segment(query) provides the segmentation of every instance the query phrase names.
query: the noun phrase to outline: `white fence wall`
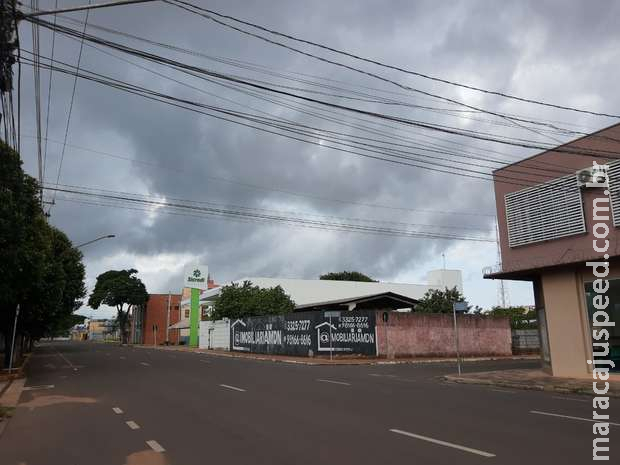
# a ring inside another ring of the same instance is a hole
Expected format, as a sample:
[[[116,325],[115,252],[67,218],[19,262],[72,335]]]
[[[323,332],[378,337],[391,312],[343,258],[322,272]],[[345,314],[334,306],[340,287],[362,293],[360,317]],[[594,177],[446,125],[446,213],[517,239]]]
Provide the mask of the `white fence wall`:
[[[200,321],[199,342],[199,347],[205,349],[211,349],[230,350],[230,320],[226,319],[221,320],[211,321]]]

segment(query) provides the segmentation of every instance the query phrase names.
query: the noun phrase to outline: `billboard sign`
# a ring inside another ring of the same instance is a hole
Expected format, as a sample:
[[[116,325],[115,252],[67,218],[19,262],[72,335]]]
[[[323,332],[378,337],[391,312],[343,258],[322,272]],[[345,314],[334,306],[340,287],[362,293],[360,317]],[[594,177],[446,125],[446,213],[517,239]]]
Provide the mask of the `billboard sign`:
[[[377,353],[374,311],[330,312],[317,311],[238,319],[232,323],[230,333],[232,350],[256,353],[303,356],[308,356],[311,352],[315,354],[326,354],[330,353],[374,355]]]
[[[184,284],[183,286],[188,288],[205,290],[208,289],[208,265],[192,265],[186,267],[184,271]]]

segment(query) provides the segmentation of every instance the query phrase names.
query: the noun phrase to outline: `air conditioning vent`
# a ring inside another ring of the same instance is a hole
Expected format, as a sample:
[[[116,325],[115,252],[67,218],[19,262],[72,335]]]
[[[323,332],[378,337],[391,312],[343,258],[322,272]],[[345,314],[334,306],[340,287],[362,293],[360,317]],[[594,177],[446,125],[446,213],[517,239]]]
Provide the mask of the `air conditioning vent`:
[[[598,166],[596,167],[591,167],[577,171],[576,174],[577,183],[579,187],[585,187],[589,183],[594,183],[599,184],[606,187],[607,175],[606,167],[602,166]]]

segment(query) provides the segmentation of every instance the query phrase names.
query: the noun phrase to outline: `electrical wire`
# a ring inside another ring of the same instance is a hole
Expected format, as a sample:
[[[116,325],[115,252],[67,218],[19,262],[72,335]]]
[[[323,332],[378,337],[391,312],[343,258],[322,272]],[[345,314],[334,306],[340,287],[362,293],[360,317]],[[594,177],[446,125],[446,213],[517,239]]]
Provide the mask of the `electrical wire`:
[[[426,79],[483,93],[502,97],[519,101],[526,103],[539,105],[564,110],[598,116],[620,119],[620,115],[591,111],[568,106],[560,105],[533,99],[516,96],[508,93],[490,90],[445,79],[396,66],[387,64],[379,61],[364,57],[342,50],[312,41],[300,38],[271,29],[267,28],[263,26],[228,15],[223,14],[182,0],[164,0],[166,3],[180,7],[181,4],[189,7],[215,16],[233,21],[237,23],[246,25],[271,34],[316,47],[351,58],[412,75]],[[227,27],[233,27],[225,23],[220,22]],[[208,19],[214,20],[214,18],[208,16]]]

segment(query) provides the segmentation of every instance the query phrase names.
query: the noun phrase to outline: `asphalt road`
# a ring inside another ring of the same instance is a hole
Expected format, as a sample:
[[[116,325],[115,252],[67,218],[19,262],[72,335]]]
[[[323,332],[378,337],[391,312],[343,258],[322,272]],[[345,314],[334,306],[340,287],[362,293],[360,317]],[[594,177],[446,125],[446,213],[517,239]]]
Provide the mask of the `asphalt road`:
[[[588,397],[442,383],[437,376],[455,371],[450,364],[351,366],[310,366],[220,357],[203,354],[125,347],[110,344],[61,342],[39,346],[30,363],[28,379],[15,415],[0,438],[0,465],[202,465],[212,463],[265,465],[314,464],[464,464],[583,464],[592,461],[592,405]],[[465,369],[470,371],[535,366],[535,362],[514,361],[467,364]],[[612,464],[620,455],[619,425],[611,427]],[[611,399],[611,420],[620,423],[620,399]]]

